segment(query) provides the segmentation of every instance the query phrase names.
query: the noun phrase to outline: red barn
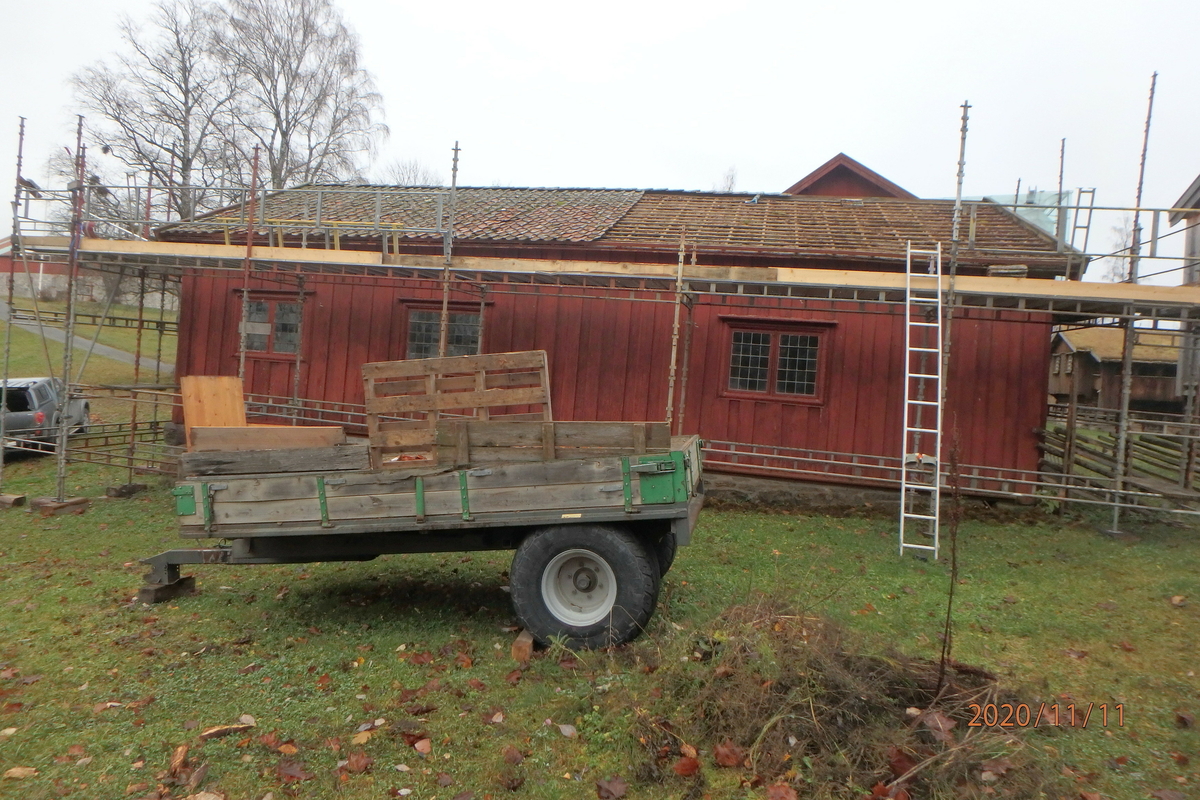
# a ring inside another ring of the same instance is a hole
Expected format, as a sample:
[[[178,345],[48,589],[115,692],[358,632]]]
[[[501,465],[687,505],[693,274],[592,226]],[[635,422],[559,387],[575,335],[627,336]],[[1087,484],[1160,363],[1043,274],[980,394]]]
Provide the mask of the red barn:
[[[953,202],[917,199],[841,155],[814,181],[779,195],[582,189],[459,188],[456,196],[449,354],[545,349],[549,356],[556,419],[662,420],[666,415],[680,243],[686,243],[686,297],[673,398],[675,428],[710,440],[715,468],[868,483],[893,475],[881,466],[899,461],[904,344],[902,292],[906,242],[924,249],[951,241]],[[259,264],[249,280],[246,371],[248,393],[352,404],[364,400],[360,368],[364,362],[437,355],[441,296],[442,237],[433,233],[398,233],[398,227],[434,229],[436,210],[430,198],[365,187],[308,187],[268,195],[260,202],[255,254]],[[1045,423],[1051,318],[990,301],[959,312],[954,320],[946,430],[959,440],[961,463],[1015,470],[1038,469],[1038,429]],[[183,277],[177,374],[238,374],[243,275],[194,272]],[[964,215],[958,274],[984,276],[992,264],[1025,265],[1031,278],[1061,278],[1079,254],[1064,253],[1055,240],[999,206],[982,202]],[[159,229],[160,240],[245,246],[246,233],[203,219]],[[846,169],[860,182],[857,198],[819,196],[822,179]],[[312,265],[313,260],[346,264],[339,273]]]

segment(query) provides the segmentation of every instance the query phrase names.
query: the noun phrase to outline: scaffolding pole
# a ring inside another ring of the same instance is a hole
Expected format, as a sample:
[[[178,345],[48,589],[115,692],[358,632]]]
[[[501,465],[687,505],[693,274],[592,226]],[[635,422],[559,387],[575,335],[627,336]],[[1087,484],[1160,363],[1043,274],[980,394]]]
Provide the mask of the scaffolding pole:
[[[85,189],[86,165],[86,153],[83,141],[83,116],[79,115],[77,123],[77,136],[75,156],[76,178],[74,189],[67,283],[67,303],[65,319],[62,368],[62,384],[56,420],[56,498],[58,502],[66,501],[66,484],[68,437],[70,429],[68,422],[72,394],[70,380],[74,346],[76,280],[78,276],[79,261],[78,256],[82,231],[82,217]]]

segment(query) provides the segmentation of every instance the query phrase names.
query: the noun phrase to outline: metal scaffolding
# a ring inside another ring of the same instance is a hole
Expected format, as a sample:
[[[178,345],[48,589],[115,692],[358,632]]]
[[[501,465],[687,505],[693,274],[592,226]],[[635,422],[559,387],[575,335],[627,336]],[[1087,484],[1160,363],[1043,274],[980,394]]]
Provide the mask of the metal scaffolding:
[[[308,280],[326,275],[353,275],[365,285],[392,285],[401,280],[480,300],[487,296],[544,291],[601,302],[669,303],[690,313],[672,326],[677,384],[669,413],[681,431],[687,407],[686,384],[693,306],[722,303],[731,296],[814,300],[857,313],[897,314],[906,300],[902,272],[833,273],[814,269],[747,270],[699,265],[694,244],[691,265],[673,264],[543,263],[467,257],[452,253],[453,189],[412,190],[389,187],[310,187],[270,192],[273,204],[294,210],[291,216],[267,217],[267,191],[256,186],[220,190],[231,206],[202,217],[203,224],[218,231],[219,244],[175,245],[154,241],[153,230],[169,221],[165,198],[189,187],[99,186],[81,179],[66,189],[32,189],[18,182],[13,203],[13,273],[8,276],[9,308],[18,277],[32,290],[35,276],[51,266],[68,268],[68,311],[42,309],[34,290],[30,309],[13,309],[6,325],[3,379],[7,379],[13,325],[34,322],[39,328],[97,326],[73,381],[68,345],[59,371],[46,352],[48,372],[61,374],[75,396],[128,405],[128,421],[94,424],[84,436],[58,437],[60,495],[69,462],[101,463],[123,469],[130,483],[138,472],[173,473],[176,449],[162,438],[180,398],[162,370],[163,340],[176,329],[164,303],[186,275],[243,277],[240,360],[245,359],[249,281],[271,283],[302,298]],[[1125,326],[1135,340],[1141,332],[1177,332],[1184,353],[1197,353],[1192,327],[1200,312],[1197,292],[1159,291],[1144,281],[1184,269],[1182,254],[1174,254],[1177,231],[1164,232],[1160,216],[1190,209],[1095,206],[1093,192],[1083,191],[1073,204],[1014,204],[1010,209],[1054,212],[1061,233],[1057,250],[1077,279],[1088,262],[1133,260],[1157,266],[1131,281],[1114,285],[956,274],[947,309],[960,319],[977,311],[1020,311],[1066,329],[1093,325]],[[1193,386],[1184,415],[1086,409],[1076,403],[1050,407],[1040,470],[1008,470],[969,464],[960,466],[963,491],[984,496],[1046,499],[1114,508],[1155,508],[1181,514],[1200,514],[1195,465],[1200,434]],[[900,457],[816,451],[740,442],[710,441],[705,455],[709,466],[793,477],[898,487],[903,467]],[[294,424],[317,422],[356,425],[364,419],[362,406],[300,398],[299,353],[290,398],[247,393],[249,414]],[[106,327],[135,329],[134,378],[131,384],[99,386],[86,383],[82,368]],[[1135,242],[1087,253],[1091,223],[1130,214],[1151,219],[1148,236],[1138,227]],[[959,215],[964,229],[957,251],[1012,261],[1048,255],[1045,251],[977,250],[975,232],[980,201],[962,200]],[[71,299],[79,292],[79,273],[114,279],[101,311],[81,311]],[[441,256],[403,254],[404,237],[444,243]],[[116,313],[122,280],[137,281],[137,313]],[[154,382],[142,383],[145,332],[156,337]],[[399,197],[417,212],[413,218],[391,220],[383,210]],[[157,295],[158,314],[147,313],[147,297]],[[1118,457],[1120,437],[1125,436],[1127,455]],[[343,217],[334,211],[351,207],[357,216]],[[117,212],[140,209],[140,218]],[[74,218],[53,210],[73,208]]]

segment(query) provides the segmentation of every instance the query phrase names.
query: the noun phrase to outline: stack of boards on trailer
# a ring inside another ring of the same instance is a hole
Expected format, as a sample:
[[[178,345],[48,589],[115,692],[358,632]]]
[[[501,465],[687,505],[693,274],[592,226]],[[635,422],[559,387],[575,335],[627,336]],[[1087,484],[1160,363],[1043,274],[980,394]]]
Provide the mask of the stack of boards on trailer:
[[[703,498],[699,437],[672,437],[662,422],[553,422],[544,351],[364,364],[369,438],[365,444],[338,442],[317,447],[303,433],[277,446],[258,449],[193,450],[180,458],[181,478],[173,492],[183,537],[231,539],[229,546],[167,552],[146,560],[152,567],[143,599],[167,599],[180,580],[178,566],[187,563],[278,563],[368,559],[388,553],[516,549],[511,584],[518,615],[540,641],[561,635],[575,645],[592,646],[630,639],[646,624],[653,609],[661,575],[668,569],[677,545],[688,544]],[[204,441],[204,430],[235,426],[199,425],[190,429],[190,441]]]

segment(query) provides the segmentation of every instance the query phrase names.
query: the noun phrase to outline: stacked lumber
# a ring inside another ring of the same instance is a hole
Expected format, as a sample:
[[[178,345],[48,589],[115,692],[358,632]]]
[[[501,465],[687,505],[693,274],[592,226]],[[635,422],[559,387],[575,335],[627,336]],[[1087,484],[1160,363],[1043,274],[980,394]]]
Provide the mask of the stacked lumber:
[[[671,439],[667,422],[547,422],[525,421],[442,421],[436,427],[436,463],[456,467],[503,463],[587,459],[670,451]]]

